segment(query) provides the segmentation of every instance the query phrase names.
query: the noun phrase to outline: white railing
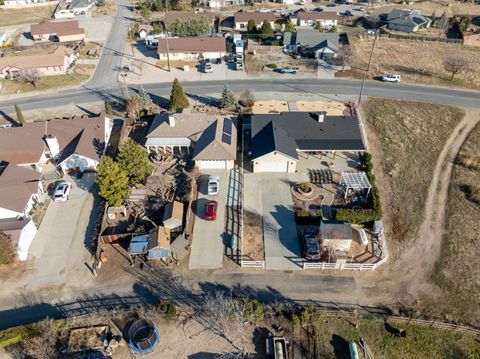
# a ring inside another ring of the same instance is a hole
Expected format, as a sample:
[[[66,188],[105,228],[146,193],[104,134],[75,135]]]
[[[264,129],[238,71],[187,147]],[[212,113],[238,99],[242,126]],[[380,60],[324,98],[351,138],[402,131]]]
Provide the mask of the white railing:
[[[241,260],[241,267],[244,268],[244,267],[251,268],[259,268],[264,269],[265,267],[265,261],[251,261]]]

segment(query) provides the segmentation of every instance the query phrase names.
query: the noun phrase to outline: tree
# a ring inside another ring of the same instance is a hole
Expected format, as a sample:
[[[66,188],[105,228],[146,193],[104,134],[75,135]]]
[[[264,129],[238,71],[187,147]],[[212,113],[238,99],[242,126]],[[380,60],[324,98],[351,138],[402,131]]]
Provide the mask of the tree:
[[[25,123],[24,117],[22,112],[20,108],[17,104],[15,104],[15,108],[17,120],[17,123],[21,126],[23,126]]]
[[[39,74],[37,70],[23,70],[18,73],[18,74],[16,78],[21,81],[25,83],[30,83],[35,87],[37,86],[39,79]]]
[[[250,19],[247,24],[247,31],[249,35],[252,34],[256,34],[257,32],[257,27],[255,21],[252,19]]]
[[[445,70],[451,73],[451,76],[450,81],[453,81],[455,75],[468,69],[468,62],[465,58],[458,56],[451,56],[447,58],[444,61],[443,65]]]
[[[152,13],[150,9],[146,7],[142,7],[142,9],[140,10],[140,14],[146,21],[150,20]]]
[[[142,85],[140,92],[140,96],[142,109],[146,111],[147,111],[147,113],[153,112],[152,111],[154,107],[154,103],[150,96],[145,90]]]
[[[340,71],[344,71],[345,66],[349,64],[354,55],[350,47],[351,46],[345,45],[339,50],[335,59],[335,64],[338,66],[342,66],[342,70]]]
[[[233,94],[232,92],[228,90],[227,86],[225,85],[223,90],[221,99],[220,104],[221,109],[230,108],[235,104],[235,99]]]
[[[104,7],[105,5],[105,0],[96,0],[95,5],[99,7]]]
[[[122,205],[124,199],[128,197],[130,193],[128,186],[128,182],[129,178],[125,172],[121,170],[119,165],[108,156],[101,157],[101,159],[97,167],[97,178],[96,182],[100,189],[99,193],[109,204],[109,205],[114,207]]]
[[[337,27],[335,25],[331,25],[333,26],[330,26],[329,31],[331,33],[336,33],[337,31]]]
[[[41,322],[35,325],[35,330],[38,334],[26,340],[22,343],[24,351],[30,358],[37,359],[52,359],[57,358],[59,354],[56,346],[58,338],[58,334],[54,326],[54,321],[51,319],[46,319]]]
[[[264,38],[273,36],[273,29],[270,23],[266,20],[264,20],[262,25],[261,28],[261,34],[262,34]]]
[[[154,168],[148,159],[148,155],[144,148],[133,140],[129,138],[123,145],[120,150],[116,160],[121,170],[126,173],[130,185],[131,184],[141,183],[153,172]]]
[[[108,100],[105,100],[104,103],[106,115],[111,116],[113,116],[113,111],[111,105]]]
[[[170,31],[178,36],[183,37],[189,37],[202,36],[210,34],[212,29],[207,17],[203,16],[202,17],[184,21],[177,19],[173,22],[169,28],[169,32]]]
[[[153,34],[159,34],[164,32],[164,28],[162,24],[157,22],[154,22],[152,26],[153,26],[153,28],[151,32]]]
[[[253,106],[255,102],[255,97],[252,90],[248,89],[250,90],[247,90],[240,96],[239,101],[240,102],[242,106],[249,108],[253,107]]]
[[[288,32],[295,32],[296,30],[295,26],[294,26],[290,20],[287,20],[286,24],[285,25],[285,30],[283,31]]]
[[[136,119],[140,118],[140,114],[143,107],[143,101],[141,97],[135,93],[132,93],[127,101],[127,112],[129,116],[135,119]]]
[[[324,30],[324,28],[322,24],[320,23],[322,22],[317,21],[315,24],[314,29],[318,30],[319,32],[323,32]]]
[[[181,109],[186,108],[189,106],[189,102],[178,79],[175,78],[172,87],[171,91],[170,98],[169,110],[174,111],[178,110],[176,109]]]

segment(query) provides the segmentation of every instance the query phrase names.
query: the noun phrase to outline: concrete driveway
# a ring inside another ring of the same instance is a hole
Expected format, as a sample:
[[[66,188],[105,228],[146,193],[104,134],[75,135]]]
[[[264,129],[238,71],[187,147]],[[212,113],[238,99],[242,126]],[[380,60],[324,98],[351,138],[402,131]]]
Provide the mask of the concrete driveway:
[[[202,173],[200,179],[198,195],[195,204],[195,219],[192,243],[189,261],[189,269],[208,269],[221,268],[223,264],[225,223],[227,198],[228,194],[228,184],[229,172],[225,170],[209,170],[208,173]],[[211,200],[218,201],[217,212],[217,219],[214,221],[205,221],[204,218],[206,204]],[[214,175],[219,177],[219,194],[215,196],[208,196],[207,192],[208,178],[209,175]]]
[[[301,269],[301,261],[299,244],[292,205],[289,180],[286,174],[262,173],[247,173],[244,178],[245,186],[244,190],[245,206],[246,210],[262,215],[263,222],[265,253],[266,269],[273,270],[294,270]]]
[[[85,245],[86,232],[92,213],[94,213],[92,196],[88,194],[95,180],[95,174],[88,173],[78,180],[65,175],[63,180],[69,181],[73,185],[69,198],[66,202],[58,202],[50,201],[44,217],[31,247],[29,255],[34,261],[34,270],[29,285],[32,289],[64,284],[68,281],[78,285],[82,284],[82,278],[91,274],[85,263],[91,262],[91,257]]]

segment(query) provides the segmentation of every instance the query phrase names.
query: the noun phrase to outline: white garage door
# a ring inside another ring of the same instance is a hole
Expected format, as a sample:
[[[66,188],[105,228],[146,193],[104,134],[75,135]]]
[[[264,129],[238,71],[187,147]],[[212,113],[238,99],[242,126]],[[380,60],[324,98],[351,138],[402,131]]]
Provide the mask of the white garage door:
[[[201,161],[201,162],[199,167],[202,169],[226,169],[226,161],[220,160],[222,161]]]
[[[288,161],[262,161],[260,165],[260,171],[263,172],[287,172],[288,170]]]

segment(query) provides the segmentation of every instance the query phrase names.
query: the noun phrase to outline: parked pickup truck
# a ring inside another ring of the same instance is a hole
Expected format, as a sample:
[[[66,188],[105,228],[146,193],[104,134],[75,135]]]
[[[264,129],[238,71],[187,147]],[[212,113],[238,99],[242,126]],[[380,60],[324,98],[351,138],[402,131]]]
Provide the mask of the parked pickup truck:
[[[288,73],[292,74],[296,74],[298,70],[298,68],[297,67],[287,66],[279,69],[279,71],[283,74]]]
[[[207,191],[208,195],[217,195],[219,190],[219,177],[217,176],[209,176],[208,181],[208,189]]]

